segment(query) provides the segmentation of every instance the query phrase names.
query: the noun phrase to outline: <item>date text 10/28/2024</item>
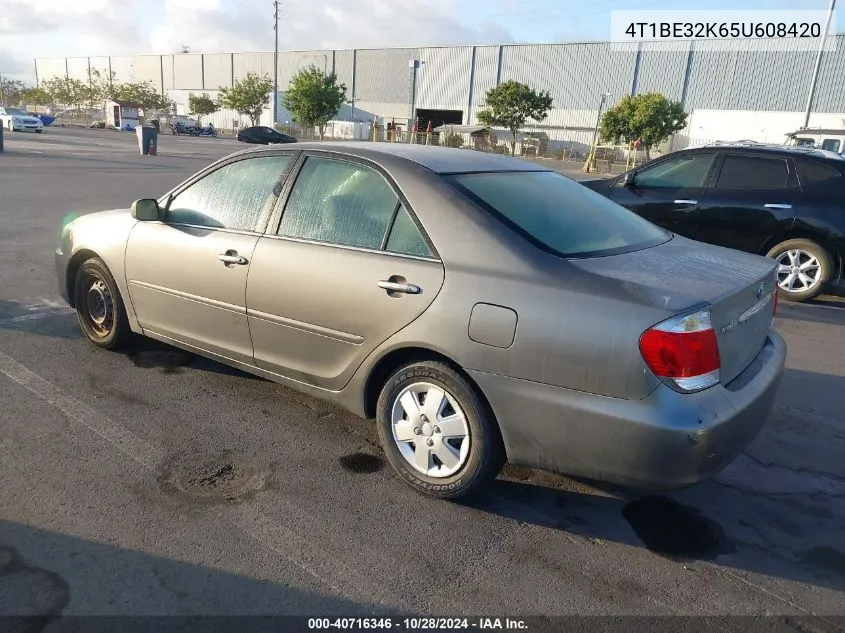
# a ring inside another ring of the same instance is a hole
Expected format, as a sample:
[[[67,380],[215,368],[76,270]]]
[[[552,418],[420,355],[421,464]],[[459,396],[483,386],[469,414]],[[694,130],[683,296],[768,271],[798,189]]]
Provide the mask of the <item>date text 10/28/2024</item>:
[[[407,618],[309,618],[307,624],[308,630],[350,630],[354,631],[369,630],[431,631],[462,630],[528,630],[528,624],[523,620],[516,618],[499,618],[495,617],[477,618],[455,618],[409,617]]]

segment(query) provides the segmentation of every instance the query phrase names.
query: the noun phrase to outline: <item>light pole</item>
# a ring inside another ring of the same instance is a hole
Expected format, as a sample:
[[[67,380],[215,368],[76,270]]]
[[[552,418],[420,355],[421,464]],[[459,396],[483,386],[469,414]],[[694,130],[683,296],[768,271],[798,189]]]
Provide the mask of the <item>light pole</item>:
[[[831,0],[828,16],[815,63],[807,101],[803,128],[808,128],[814,97],[824,48],[835,7],[836,0]]]
[[[611,96],[611,93],[602,93],[596,122],[594,130],[594,135],[593,140],[591,145],[594,148],[597,142],[601,118],[602,111],[607,97]]]
[[[410,132],[416,120],[416,103],[417,81],[417,75],[418,71],[425,62],[417,59],[409,60],[409,66],[412,70],[411,77],[411,111],[410,113],[411,117],[408,128]]]
[[[274,80],[273,103],[273,118],[274,128],[278,121],[278,66],[279,44],[279,10],[280,0],[274,0],[274,27],[275,37],[274,60]]]

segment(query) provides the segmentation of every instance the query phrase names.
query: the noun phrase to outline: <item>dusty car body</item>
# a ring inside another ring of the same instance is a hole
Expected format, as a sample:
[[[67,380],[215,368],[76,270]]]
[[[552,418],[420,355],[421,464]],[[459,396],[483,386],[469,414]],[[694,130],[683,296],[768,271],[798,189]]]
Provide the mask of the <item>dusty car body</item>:
[[[692,485],[723,469],[756,437],[772,408],[786,358],[785,342],[773,329],[776,264],[769,259],[692,241],[665,231],[569,179],[529,163],[501,156],[435,147],[372,143],[305,144],[246,150],[220,160],[157,200],[137,201],[132,208],[83,215],[64,227],[55,257],[60,292],[77,311],[83,331],[100,347],[117,348],[131,330],[331,401],[363,417],[376,418],[387,457],[406,482],[422,492],[447,498],[468,494],[496,474],[504,461],[637,488],[672,489]],[[221,180],[208,191],[232,190],[220,173],[258,161],[272,176],[264,193],[238,199],[256,209],[246,224],[185,215],[183,199],[208,178]],[[363,237],[380,205],[394,210],[384,229],[368,244]],[[330,238],[324,232],[337,220],[347,223]]]

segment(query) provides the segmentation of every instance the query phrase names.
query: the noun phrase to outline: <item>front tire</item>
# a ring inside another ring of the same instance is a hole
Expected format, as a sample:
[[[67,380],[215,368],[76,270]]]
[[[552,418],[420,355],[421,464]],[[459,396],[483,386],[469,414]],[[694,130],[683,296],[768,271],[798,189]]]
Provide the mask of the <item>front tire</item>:
[[[472,494],[496,477],[505,461],[505,452],[500,433],[492,413],[472,386],[456,371],[442,362],[424,361],[405,365],[394,372],[383,387],[377,405],[377,423],[381,443],[389,462],[404,481],[420,493],[442,499],[454,499]]]
[[[117,350],[126,344],[132,334],[125,308],[116,283],[104,262],[98,258],[91,258],[82,264],[76,275],[74,291],[74,300],[79,324],[82,331],[92,343],[104,349]]]
[[[770,250],[767,256],[774,259],[778,262],[778,270],[777,275],[779,290],[779,298],[793,302],[803,302],[814,298],[820,294],[831,277],[832,271],[832,264],[831,259],[826,250],[813,241],[805,239],[791,239],[778,244]]]

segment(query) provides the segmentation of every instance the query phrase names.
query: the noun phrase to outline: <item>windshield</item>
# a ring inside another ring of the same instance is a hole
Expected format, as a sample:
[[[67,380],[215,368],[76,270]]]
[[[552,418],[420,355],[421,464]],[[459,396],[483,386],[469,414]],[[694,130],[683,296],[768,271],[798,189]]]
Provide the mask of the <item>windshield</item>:
[[[459,173],[448,177],[451,183],[501,220],[543,249],[566,257],[582,257],[623,253],[650,247],[671,240],[671,234],[599,194],[556,172]]]
[[[7,114],[11,115],[20,116],[28,116],[27,112],[26,111],[19,108],[6,108],[6,110]]]

